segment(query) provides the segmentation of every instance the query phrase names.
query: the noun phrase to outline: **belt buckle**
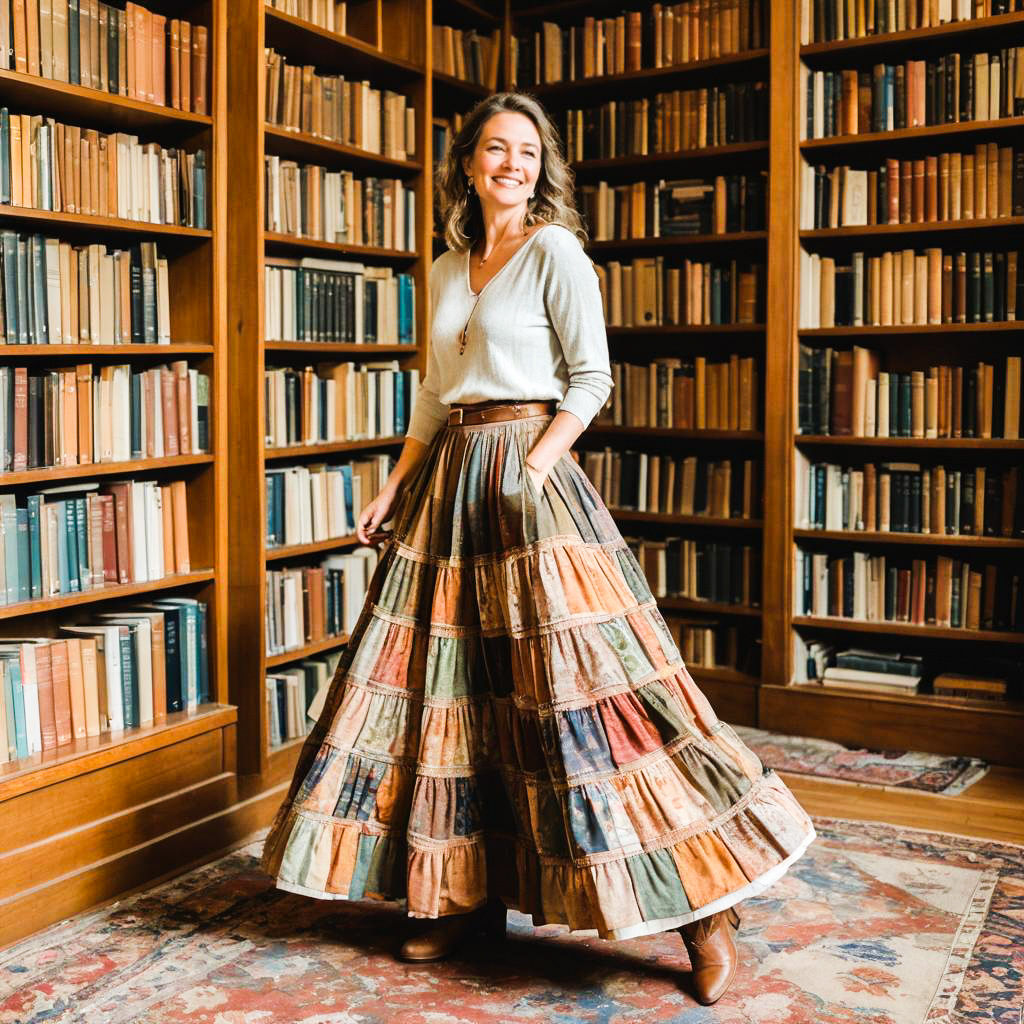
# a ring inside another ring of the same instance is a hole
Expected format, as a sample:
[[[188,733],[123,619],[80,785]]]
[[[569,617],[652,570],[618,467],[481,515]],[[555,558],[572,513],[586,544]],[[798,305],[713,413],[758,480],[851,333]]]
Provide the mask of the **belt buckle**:
[[[518,418],[523,415],[522,405],[518,402],[513,403],[514,415]]]
[[[458,425],[462,424],[464,415],[464,407],[457,407],[457,408],[450,410],[449,419],[449,425]],[[453,422],[450,417],[457,412],[459,418]]]

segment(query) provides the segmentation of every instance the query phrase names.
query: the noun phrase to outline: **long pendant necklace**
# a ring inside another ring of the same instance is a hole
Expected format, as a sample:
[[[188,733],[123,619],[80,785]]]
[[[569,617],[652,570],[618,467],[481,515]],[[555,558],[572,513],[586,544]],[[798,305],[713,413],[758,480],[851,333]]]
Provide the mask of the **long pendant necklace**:
[[[486,286],[486,283],[476,295],[473,307],[461,332],[459,338],[458,355],[463,355],[465,350],[468,338],[468,328],[481,294]],[[487,255],[480,258],[477,265],[482,267],[491,256]],[[499,244],[504,240],[504,235]]]

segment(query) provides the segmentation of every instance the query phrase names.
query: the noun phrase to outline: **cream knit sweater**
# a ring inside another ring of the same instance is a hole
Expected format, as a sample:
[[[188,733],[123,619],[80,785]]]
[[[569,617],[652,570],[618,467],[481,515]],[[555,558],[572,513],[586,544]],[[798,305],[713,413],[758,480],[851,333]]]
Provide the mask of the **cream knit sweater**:
[[[469,254],[449,250],[432,263],[429,278],[432,318],[427,366],[413,410],[407,435],[428,444],[445,423],[451,403],[472,403],[496,399],[557,400],[559,409],[574,414],[586,428],[603,406],[613,388],[599,279],[578,238],[563,225],[549,224],[537,229],[477,295],[469,284]],[[468,322],[467,341],[463,355],[458,355],[459,335]]]

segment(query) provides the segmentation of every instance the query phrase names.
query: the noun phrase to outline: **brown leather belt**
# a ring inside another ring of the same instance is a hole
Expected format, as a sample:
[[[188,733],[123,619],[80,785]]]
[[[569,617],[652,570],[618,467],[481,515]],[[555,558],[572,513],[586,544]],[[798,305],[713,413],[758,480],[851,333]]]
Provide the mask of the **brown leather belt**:
[[[557,403],[554,399],[542,401],[517,401],[468,404],[451,406],[448,418],[448,425],[469,425],[545,415],[555,415]]]

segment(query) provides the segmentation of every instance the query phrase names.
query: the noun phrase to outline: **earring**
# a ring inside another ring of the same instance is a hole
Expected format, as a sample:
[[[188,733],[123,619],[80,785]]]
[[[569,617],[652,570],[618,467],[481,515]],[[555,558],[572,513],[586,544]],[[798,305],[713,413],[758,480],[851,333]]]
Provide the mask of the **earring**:
[[[467,176],[467,191],[474,191],[474,180],[471,176]]]

